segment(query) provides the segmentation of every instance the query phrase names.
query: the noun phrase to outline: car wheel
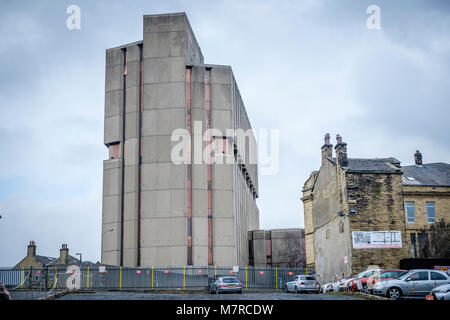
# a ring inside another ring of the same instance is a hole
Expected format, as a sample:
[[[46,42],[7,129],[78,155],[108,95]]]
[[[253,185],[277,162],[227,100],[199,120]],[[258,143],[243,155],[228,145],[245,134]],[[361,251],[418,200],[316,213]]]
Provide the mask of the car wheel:
[[[369,290],[367,285],[363,285],[362,292],[368,294],[369,292]]]
[[[397,300],[401,298],[401,292],[398,288],[394,287],[390,288],[389,288],[387,292],[387,296],[392,300]]]

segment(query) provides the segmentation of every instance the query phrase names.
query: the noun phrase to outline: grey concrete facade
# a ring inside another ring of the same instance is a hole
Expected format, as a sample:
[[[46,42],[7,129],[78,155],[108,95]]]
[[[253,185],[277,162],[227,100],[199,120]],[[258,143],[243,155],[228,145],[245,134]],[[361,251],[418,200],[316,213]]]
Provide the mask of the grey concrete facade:
[[[304,229],[294,228],[292,229],[256,230],[248,232],[249,245],[250,247],[249,254],[249,259],[252,265],[256,267],[267,267],[271,266],[276,267],[293,267],[304,268],[306,265],[305,238],[305,233]]]
[[[112,265],[135,266],[174,266],[215,264],[219,266],[248,265],[248,249],[247,232],[259,228],[259,213],[255,202],[258,195],[257,166],[244,157],[241,164],[174,163],[171,157],[173,149],[179,142],[171,139],[172,133],[178,129],[188,129],[186,136],[191,151],[205,148],[206,144],[194,129],[195,123],[202,123],[201,135],[208,125],[225,133],[226,129],[252,129],[230,66],[204,65],[203,57],[185,13],[176,14],[144,15],[143,41],[106,50],[105,113],[104,143],[110,150],[110,159],[104,161],[102,238],[102,263]],[[238,159],[246,151],[232,137],[212,134],[211,143],[222,138]]]

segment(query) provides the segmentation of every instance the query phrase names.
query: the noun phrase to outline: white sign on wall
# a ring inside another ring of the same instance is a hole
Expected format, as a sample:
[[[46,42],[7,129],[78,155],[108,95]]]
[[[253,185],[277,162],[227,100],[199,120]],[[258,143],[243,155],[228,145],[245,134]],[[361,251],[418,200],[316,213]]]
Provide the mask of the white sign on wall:
[[[401,231],[352,231],[353,247],[355,249],[360,249],[383,248],[402,248]]]
[[[233,266],[233,272],[235,273],[239,272],[239,266]]]

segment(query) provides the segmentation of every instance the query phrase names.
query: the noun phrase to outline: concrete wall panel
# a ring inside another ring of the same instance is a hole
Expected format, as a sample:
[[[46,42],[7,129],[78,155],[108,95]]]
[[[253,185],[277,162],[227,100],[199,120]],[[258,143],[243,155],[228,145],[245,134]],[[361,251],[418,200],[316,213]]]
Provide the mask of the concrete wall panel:
[[[232,191],[233,189],[232,165],[224,164],[214,164],[213,167],[213,190],[225,190]]]
[[[217,191],[213,191],[213,211],[214,217],[227,218],[225,217],[229,218],[234,216],[233,201],[233,191],[219,190],[215,190]]]
[[[123,90],[113,90],[115,91],[110,91],[105,93],[105,118],[113,117],[114,116],[118,116],[122,114],[123,96],[122,97]]]
[[[104,197],[112,195],[117,195],[120,193],[121,183],[121,172],[120,168],[115,168],[117,169],[112,169],[104,170],[103,177],[103,195]]]
[[[231,85],[212,83],[211,86],[212,109],[222,109],[231,110]]]
[[[186,85],[184,81],[180,82],[157,83],[149,84],[144,84],[144,93],[143,97],[145,110],[151,109],[172,108],[181,108],[185,111],[186,99]]]
[[[120,222],[121,211],[120,210],[121,197],[118,195],[113,195],[111,196],[107,196],[103,197],[102,212],[103,212],[102,217],[102,223],[116,223]]]
[[[113,116],[111,117],[105,118],[104,135],[104,144],[108,144],[117,142],[121,141],[122,135],[122,130],[123,126],[122,121],[122,117],[120,116]]]

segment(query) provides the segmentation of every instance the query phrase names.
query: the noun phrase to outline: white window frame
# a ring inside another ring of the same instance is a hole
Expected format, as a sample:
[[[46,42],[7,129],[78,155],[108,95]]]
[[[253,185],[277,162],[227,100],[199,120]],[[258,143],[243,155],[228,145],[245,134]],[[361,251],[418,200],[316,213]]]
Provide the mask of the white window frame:
[[[427,222],[430,223],[435,223],[436,221],[436,215],[435,202],[433,201],[428,201],[426,202],[426,206]],[[433,205],[429,207],[432,207],[433,209],[433,217],[431,217],[433,220],[434,221],[430,221],[430,219],[429,210],[428,212],[429,204],[431,205],[431,204]]]
[[[415,202],[413,201],[407,201],[405,202],[405,206],[406,222],[409,223],[414,223],[416,222],[415,209]],[[408,207],[413,209],[413,217],[409,217],[408,214]],[[408,204],[411,204],[412,202],[412,206],[408,206]],[[410,221],[410,219],[413,219],[413,221]]]

